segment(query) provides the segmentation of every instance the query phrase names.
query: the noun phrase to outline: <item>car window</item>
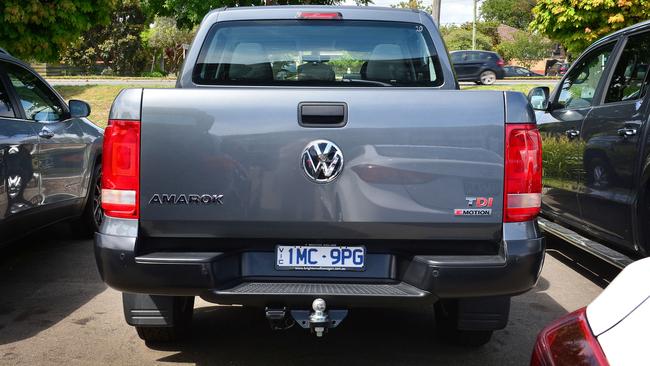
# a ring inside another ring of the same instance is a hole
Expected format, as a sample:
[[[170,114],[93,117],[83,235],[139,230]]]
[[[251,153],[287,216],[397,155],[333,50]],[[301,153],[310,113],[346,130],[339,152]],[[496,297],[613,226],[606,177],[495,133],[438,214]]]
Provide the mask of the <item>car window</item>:
[[[469,61],[473,62],[480,61],[481,59],[480,53],[478,52],[467,52],[467,55],[466,60]]]
[[[462,62],[463,58],[463,52],[455,52],[451,54],[451,59],[452,63],[457,63]]]
[[[581,60],[571,71],[563,81],[557,102],[562,105],[567,109],[574,109],[588,107],[593,104],[593,98],[597,88],[598,84],[604,73],[607,63],[615,44],[612,43],[595,50]]]
[[[481,55],[481,59],[489,61],[495,61],[496,59],[495,55],[491,53],[486,52],[482,52]]]
[[[27,119],[44,122],[59,121],[64,114],[64,110],[59,101],[51,90],[39,79],[31,72],[23,68],[13,64],[5,64],[5,69],[10,80],[15,90],[19,100],[25,112]]]
[[[624,49],[618,62],[607,89],[607,93],[605,99],[605,103],[608,103],[639,99],[645,95],[648,85],[648,70],[650,63],[650,32],[647,32],[629,37]]]
[[[15,113],[12,107],[10,99],[8,94],[2,82],[0,82],[0,117],[15,117]]]
[[[442,85],[442,69],[434,46],[428,32],[421,24],[377,21],[337,20],[302,21],[298,20],[261,20],[257,21],[233,21],[216,23],[209,31],[193,71],[193,82],[203,85],[266,85],[337,86],[429,87]]]

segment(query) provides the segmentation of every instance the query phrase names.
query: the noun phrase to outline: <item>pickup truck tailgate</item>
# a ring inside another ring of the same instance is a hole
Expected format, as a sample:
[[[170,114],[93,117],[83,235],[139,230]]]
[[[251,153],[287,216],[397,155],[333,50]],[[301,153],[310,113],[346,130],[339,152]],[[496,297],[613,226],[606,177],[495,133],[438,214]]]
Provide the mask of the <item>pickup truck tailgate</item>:
[[[140,230],[145,236],[239,238],[368,239],[431,240],[500,240],[502,227],[504,126],[504,96],[502,92],[472,92],[414,89],[400,91],[390,88],[246,88],[226,87],[198,89],[144,89],[142,99],[141,132]],[[316,183],[308,179],[301,164],[301,156],[306,146],[314,140],[329,140],[339,147],[345,161],[340,176],[328,183]],[[298,124],[298,105],[304,102],[341,103],[347,106],[347,122],[344,126],[310,127]],[[458,210],[476,207],[478,197],[489,215],[462,215]],[[207,203],[196,200],[196,195],[223,196]]]

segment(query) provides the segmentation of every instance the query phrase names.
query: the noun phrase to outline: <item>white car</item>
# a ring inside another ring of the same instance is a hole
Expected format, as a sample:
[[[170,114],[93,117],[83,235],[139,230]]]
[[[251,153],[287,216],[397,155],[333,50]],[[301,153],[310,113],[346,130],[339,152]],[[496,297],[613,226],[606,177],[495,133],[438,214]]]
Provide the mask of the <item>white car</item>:
[[[602,293],[589,305],[557,320],[542,330],[538,336],[531,360],[531,366],[594,365],[622,365],[629,366],[649,364],[650,352],[646,335],[650,322],[650,257],[628,265]]]

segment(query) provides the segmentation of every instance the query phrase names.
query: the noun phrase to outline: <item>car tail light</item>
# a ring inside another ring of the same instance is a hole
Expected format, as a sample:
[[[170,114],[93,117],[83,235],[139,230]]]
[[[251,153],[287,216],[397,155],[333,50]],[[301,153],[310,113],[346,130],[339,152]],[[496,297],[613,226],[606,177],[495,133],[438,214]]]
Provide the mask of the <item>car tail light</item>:
[[[538,336],[531,360],[530,366],[550,366],[573,365],[598,366],[607,366],[608,362],[597,340],[590,329],[586,316],[586,308],[582,308],[557,320],[542,330]]]
[[[327,20],[338,20],[342,19],[342,14],[339,12],[300,12],[296,15],[298,19],[306,19]]]
[[[505,63],[503,59],[498,59],[496,63],[498,65],[496,66],[503,67],[505,66]]]
[[[138,218],[139,196],[140,135],[140,120],[109,120],[108,126],[105,130],[103,146],[102,170],[102,208],[107,216],[126,218]]]
[[[533,220],[539,213],[541,205],[542,175],[542,153],[541,136],[535,124],[506,124],[505,149],[505,172],[504,207],[504,222],[517,222]]]

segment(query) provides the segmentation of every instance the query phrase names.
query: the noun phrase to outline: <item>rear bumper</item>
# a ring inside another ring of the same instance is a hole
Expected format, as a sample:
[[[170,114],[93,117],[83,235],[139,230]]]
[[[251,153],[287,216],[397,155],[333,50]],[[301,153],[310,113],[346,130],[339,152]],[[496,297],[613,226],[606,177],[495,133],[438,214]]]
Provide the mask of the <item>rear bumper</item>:
[[[274,268],[274,254],[270,252],[247,251],[234,253],[212,252],[160,252],[136,256],[137,223],[108,218],[95,238],[95,253],[100,275],[108,285],[123,292],[181,296],[200,296],[209,301],[227,304],[261,305],[278,304],[289,306],[308,303],[315,297],[324,297],[329,303],[348,306],[386,306],[422,302],[433,302],[440,298],[465,298],[495,296],[512,296],[526,291],[534,286],[541,271],[544,253],[544,242],[535,222],[504,225],[504,241],[499,254],[491,255],[436,256],[431,255],[370,253],[366,257],[367,269],[362,272],[341,272],[311,271],[305,272],[279,271]]]

